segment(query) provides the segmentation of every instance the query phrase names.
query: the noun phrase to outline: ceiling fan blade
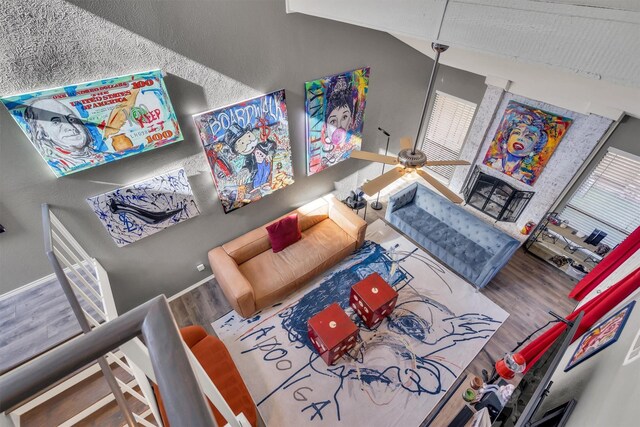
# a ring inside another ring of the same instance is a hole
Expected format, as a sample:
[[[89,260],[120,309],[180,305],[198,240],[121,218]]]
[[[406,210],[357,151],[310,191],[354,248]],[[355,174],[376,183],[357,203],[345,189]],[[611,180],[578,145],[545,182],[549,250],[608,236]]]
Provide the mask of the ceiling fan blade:
[[[427,161],[425,165],[426,166],[449,166],[466,165],[470,165],[470,162],[462,160],[442,160],[440,161]]]
[[[409,137],[402,137],[400,140],[400,148],[403,149],[407,149],[412,148],[413,144],[412,139]]]
[[[418,168],[416,171],[419,175],[446,197],[455,204],[459,204],[463,202],[463,199],[461,198],[453,192],[446,186],[439,181],[434,177],[429,174],[423,170]]]
[[[397,158],[364,151],[357,150],[353,150],[350,155],[351,159],[352,158],[377,162],[394,165],[398,163]]]
[[[386,187],[405,174],[404,168],[400,168],[396,167],[374,179],[362,185],[362,189],[367,196],[371,196],[375,194]]]

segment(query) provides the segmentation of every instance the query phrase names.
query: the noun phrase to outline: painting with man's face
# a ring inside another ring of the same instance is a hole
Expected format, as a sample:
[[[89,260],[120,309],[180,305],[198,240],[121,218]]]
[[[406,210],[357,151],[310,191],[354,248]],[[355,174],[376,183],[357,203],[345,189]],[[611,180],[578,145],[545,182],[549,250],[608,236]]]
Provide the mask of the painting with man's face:
[[[368,67],[310,81],[305,83],[306,139],[307,149],[307,175],[312,175],[348,158],[352,150],[360,150],[362,139],[364,116],[369,80],[370,68]]]
[[[211,169],[220,200],[226,213],[242,207],[294,182],[293,175],[286,103],[284,89],[267,94],[237,104],[194,115],[194,119]]]
[[[57,177],[63,176],[183,140],[177,120],[166,89],[161,70],[141,73],[0,98],[26,135]]]
[[[572,119],[554,114],[510,100],[507,106],[500,124],[485,156],[483,163],[529,185],[533,185],[541,173],[572,122]]]

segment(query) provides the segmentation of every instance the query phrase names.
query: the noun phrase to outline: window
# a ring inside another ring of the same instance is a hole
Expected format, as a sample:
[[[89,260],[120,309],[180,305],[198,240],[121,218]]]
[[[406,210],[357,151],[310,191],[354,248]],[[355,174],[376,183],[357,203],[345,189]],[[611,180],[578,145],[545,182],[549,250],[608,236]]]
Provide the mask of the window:
[[[426,155],[428,160],[447,160],[458,159],[469,128],[475,112],[476,104],[436,90],[434,103],[422,146],[422,150]],[[428,168],[449,181],[456,167],[451,166],[438,166]]]
[[[580,186],[560,215],[562,219],[568,220],[570,226],[587,235],[597,228],[609,234],[602,242],[612,247],[618,244],[640,225],[640,158],[629,153],[613,148],[609,148],[608,152],[589,176]]]

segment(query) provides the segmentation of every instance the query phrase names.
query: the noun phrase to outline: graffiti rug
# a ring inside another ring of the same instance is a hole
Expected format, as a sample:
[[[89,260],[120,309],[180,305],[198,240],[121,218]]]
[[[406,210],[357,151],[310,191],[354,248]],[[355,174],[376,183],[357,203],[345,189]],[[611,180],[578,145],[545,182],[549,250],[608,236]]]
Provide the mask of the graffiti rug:
[[[286,300],[260,312],[250,319],[242,319],[233,311],[211,324],[228,348],[267,426],[419,426],[458,377],[508,316],[506,312],[474,289],[472,285],[450,271],[379,219],[368,227],[367,239],[363,247]],[[360,328],[360,345],[330,367],[314,351],[307,335],[307,320],[333,302],[339,303]],[[348,305],[350,287],[373,272],[377,272],[399,292],[396,308],[375,330],[369,330]]]

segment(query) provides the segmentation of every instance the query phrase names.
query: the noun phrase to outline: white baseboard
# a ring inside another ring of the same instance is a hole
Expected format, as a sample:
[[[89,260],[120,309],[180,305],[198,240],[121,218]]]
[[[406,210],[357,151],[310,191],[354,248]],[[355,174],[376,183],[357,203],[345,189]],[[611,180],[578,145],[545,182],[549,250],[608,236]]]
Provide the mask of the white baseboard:
[[[52,273],[44,277],[38,279],[32,282],[28,283],[1,295],[0,296],[0,301],[7,299],[15,295],[46,283],[51,282],[58,281],[54,273]]]
[[[168,300],[169,302],[174,300],[202,285],[215,277],[212,273],[210,276],[208,276],[194,284],[183,290],[169,297]]]

